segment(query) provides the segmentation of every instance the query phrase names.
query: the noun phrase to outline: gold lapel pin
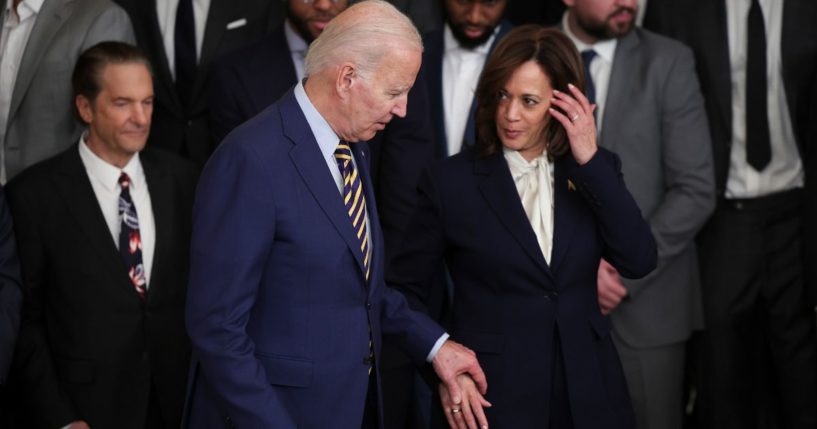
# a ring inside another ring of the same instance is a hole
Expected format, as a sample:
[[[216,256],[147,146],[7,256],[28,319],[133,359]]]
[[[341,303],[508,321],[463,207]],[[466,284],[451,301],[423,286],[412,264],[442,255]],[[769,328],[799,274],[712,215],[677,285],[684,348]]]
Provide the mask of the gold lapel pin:
[[[569,191],[575,191],[576,189],[576,188],[573,182],[569,179],[567,181],[567,187]]]

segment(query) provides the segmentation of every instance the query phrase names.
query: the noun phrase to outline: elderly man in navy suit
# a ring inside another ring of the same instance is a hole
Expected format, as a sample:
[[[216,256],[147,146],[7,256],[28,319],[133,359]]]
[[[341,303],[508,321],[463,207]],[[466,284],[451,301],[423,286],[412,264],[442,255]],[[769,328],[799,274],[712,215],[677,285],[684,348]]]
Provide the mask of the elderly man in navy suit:
[[[454,389],[455,404],[461,398],[455,376],[468,372],[486,392],[487,383],[472,351],[448,339],[446,332],[425,315],[409,309],[403,296],[385,286],[383,239],[369,173],[367,141],[396,117],[405,116],[407,97],[420,66],[422,42],[411,21],[387,3],[373,0],[355,4],[329,23],[310,48],[305,61],[306,80],[297,84],[281,100],[231,133],[216,152],[203,173],[194,210],[191,278],[186,317],[194,351],[187,412],[187,427],[382,428],[379,401],[380,350],[383,336],[389,336],[418,363],[429,361],[442,380]]]

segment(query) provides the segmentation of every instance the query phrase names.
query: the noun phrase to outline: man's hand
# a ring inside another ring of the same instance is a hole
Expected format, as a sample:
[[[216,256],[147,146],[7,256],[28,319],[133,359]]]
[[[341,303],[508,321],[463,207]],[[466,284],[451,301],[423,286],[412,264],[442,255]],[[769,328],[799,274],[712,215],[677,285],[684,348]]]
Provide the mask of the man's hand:
[[[457,380],[457,376],[463,374],[468,374],[473,380],[478,388],[479,392],[483,395],[487,392],[487,382],[484,373],[479,365],[474,352],[466,347],[449,339],[445,341],[435,356],[432,361],[433,368],[447,389],[452,403],[458,406],[462,401],[462,394]]]
[[[624,287],[616,269],[606,261],[602,259],[598,271],[597,283],[599,304],[602,314],[606,315],[613,311],[627,295],[628,291]]]
[[[439,388],[440,397],[445,416],[451,429],[488,429],[488,424],[483,409],[485,407],[490,407],[491,405],[479,392],[473,380],[467,375],[461,375],[456,378],[462,393],[462,402],[459,404],[454,404],[450,396],[447,388],[445,384],[440,384]]]
[[[90,429],[89,425],[84,421],[74,421],[68,425],[63,428],[64,429]]]

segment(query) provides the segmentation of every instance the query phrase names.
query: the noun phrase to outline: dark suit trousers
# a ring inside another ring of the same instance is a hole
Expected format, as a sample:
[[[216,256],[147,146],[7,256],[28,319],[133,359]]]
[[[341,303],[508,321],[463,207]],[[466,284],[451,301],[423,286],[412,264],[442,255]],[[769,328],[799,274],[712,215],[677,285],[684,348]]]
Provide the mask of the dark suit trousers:
[[[721,200],[713,216],[700,234],[701,275],[707,329],[694,339],[693,363],[697,372],[698,398],[696,409],[700,429],[723,429],[772,428],[789,429],[817,427],[817,355],[813,314],[803,300],[803,261],[801,251],[801,191],[797,190],[746,200]]]

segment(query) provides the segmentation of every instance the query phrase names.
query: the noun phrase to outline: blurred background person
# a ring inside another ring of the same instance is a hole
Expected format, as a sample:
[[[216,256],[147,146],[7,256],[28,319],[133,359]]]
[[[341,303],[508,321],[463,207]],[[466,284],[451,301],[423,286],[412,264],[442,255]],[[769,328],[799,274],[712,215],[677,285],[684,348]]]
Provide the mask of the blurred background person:
[[[804,218],[804,207],[815,204],[817,193],[805,192],[816,173],[807,159],[811,150],[810,129],[817,104],[814,87],[817,75],[817,3],[812,0],[691,0],[685,1],[649,0],[645,16],[645,27],[681,40],[693,49],[709,119],[718,200],[715,212],[699,236],[701,274],[706,331],[696,338],[694,359],[697,391],[696,414],[701,428],[817,428],[817,346],[814,311],[817,299],[816,254],[803,254],[803,243],[817,243],[811,218]]]
[[[207,119],[207,92],[210,64],[217,57],[259,39],[270,32],[273,27],[281,24],[284,16],[282,2],[278,0],[114,0],[127,11],[134,25],[137,44],[148,56],[154,68],[156,99],[154,122],[147,145],[174,152],[203,165],[216,145],[211,136]]]
[[[132,27],[126,12],[108,0],[6,0],[4,8],[0,10],[3,25],[0,37],[0,183],[5,183],[27,167],[59,153],[78,139],[84,127],[76,118],[72,109],[71,76],[72,67],[81,52],[102,41],[111,40],[135,42]]]
[[[587,75],[587,95],[600,106],[595,111],[600,145],[616,153],[621,159],[624,180],[649,223],[658,248],[658,266],[654,272],[640,280],[624,279],[607,261],[602,261],[598,274],[599,303],[603,312],[611,314],[615,343],[620,355],[639,429],[680,429],[683,423],[684,377],[686,345],[694,330],[703,329],[700,277],[695,237],[714,209],[715,190],[710,139],[703,99],[698,81],[692,52],[678,42],[635,27],[637,0],[565,0],[567,8],[561,27],[581,53]]]
[[[421,199],[389,276],[389,284],[406,293],[412,305],[422,309],[439,262],[445,261],[454,284],[454,299],[449,331],[453,337],[474,350],[491,383],[486,398],[493,405],[485,411],[491,428],[530,428],[544,425],[555,428],[633,428],[634,421],[624,376],[610,333],[610,320],[599,311],[595,273],[603,256],[625,276],[642,278],[656,267],[656,246],[649,229],[623,182],[618,157],[597,146],[593,107],[581,93],[584,83],[582,62],[570,39],[558,30],[532,25],[513,29],[499,44],[486,63],[477,90],[477,148],[437,163],[420,181]],[[450,404],[434,407],[436,428],[443,425],[443,412],[450,422],[459,422],[474,403],[463,404],[462,410]],[[441,398],[449,396],[443,388]]]

